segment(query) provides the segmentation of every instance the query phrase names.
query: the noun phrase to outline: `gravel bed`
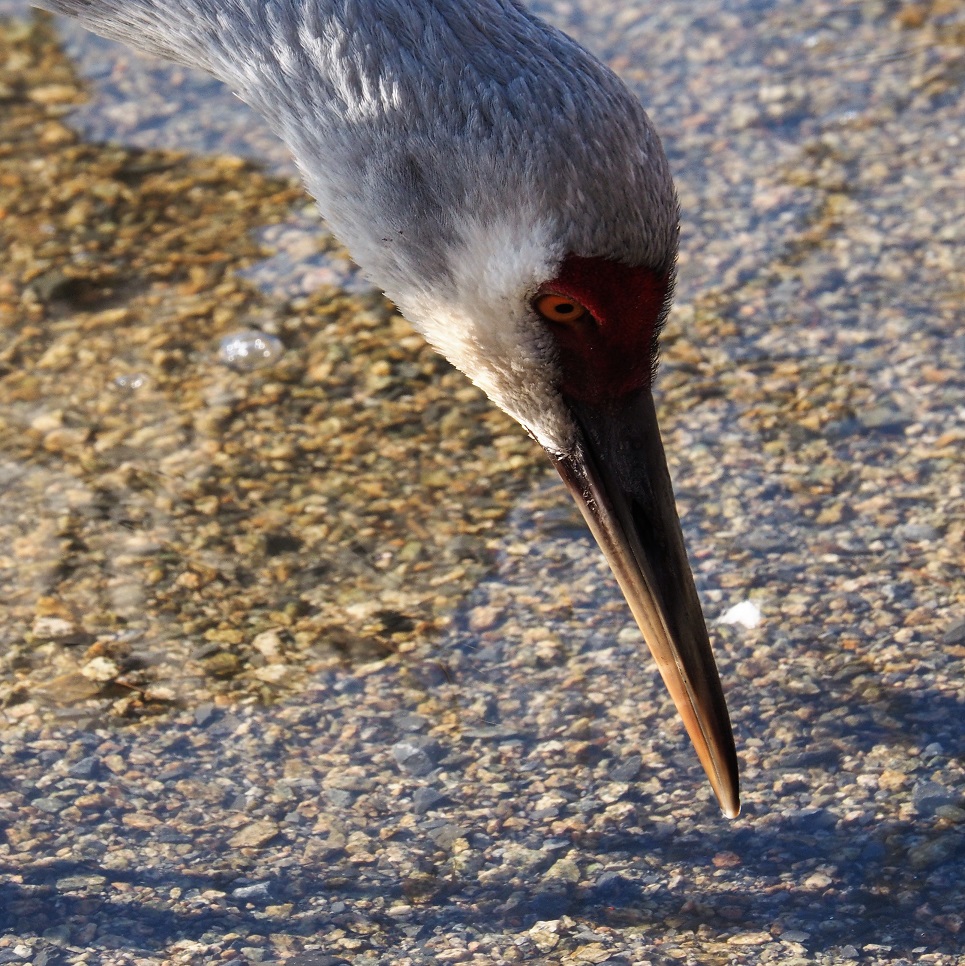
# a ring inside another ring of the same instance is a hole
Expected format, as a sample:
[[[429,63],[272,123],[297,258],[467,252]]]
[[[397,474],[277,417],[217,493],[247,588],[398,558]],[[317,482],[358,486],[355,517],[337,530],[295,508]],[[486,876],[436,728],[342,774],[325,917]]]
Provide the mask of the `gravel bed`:
[[[417,337],[324,232],[270,134],[218,88],[0,0],[0,600],[0,964],[238,964],[608,963],[955,964],[965,961],[965,402],[963,100],[965,23],[960,4],[732,2],[723,5],[542,3],[537,7],[586,41],[637,86],[666,138],[684,209],[680,282],[657,383],[662,424],[697,582],[712,629],[742,759],[744,813],[733,823],[721,818],[627,611],[577,513],[532,442]],[[261,359],[226,365],[225,339],[266,345]]]

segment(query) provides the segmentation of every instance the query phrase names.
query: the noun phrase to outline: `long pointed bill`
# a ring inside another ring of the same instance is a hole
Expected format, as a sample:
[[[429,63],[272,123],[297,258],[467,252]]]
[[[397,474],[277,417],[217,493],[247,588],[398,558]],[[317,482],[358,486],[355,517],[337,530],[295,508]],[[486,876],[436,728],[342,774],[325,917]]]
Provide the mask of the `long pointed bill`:
[[[570,453],[548,453],[576,501],[616,577],[687,730],[725,816],[736,817],[740,810],[737,760],[729,716],[684,545],[652,398],[645,389],[632,397],[596,404],[568,400],[581,432]]]

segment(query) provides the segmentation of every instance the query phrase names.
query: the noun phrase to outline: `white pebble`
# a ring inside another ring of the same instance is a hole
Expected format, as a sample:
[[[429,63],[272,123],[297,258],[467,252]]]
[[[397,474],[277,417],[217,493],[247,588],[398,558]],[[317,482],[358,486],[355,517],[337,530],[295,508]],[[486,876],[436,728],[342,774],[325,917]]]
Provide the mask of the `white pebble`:
[[[120,670],[118,666],[112,659],[102,657],[95,657],[80,669],[83,675],[90,680],[97,682],[106,682],[114,680],[119,674]]]
[[[719,618],[718,623],[725,624],[738,624],[749,629],[756,627],[762,619],[761,611],[752,601],[746,600],[731,607]]]

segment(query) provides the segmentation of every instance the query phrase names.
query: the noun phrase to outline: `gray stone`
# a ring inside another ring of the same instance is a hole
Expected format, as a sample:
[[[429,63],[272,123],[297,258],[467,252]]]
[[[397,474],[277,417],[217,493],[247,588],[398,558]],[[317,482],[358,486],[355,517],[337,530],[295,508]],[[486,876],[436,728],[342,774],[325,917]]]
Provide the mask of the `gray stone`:
[[[424,787],[416,790],[413,795],[413,811],[417,814],[422,814],[434,808],[443,802],[447,801],[447,796],[435,789],[430,787]]]
[[[401,741],[392,746],[391,753],[394,759],[403,770],[416,777],[421,777],[428,774],[435,768],[437,763],[442,756],[442,750],[436,742],[428,738],[416,736]]]

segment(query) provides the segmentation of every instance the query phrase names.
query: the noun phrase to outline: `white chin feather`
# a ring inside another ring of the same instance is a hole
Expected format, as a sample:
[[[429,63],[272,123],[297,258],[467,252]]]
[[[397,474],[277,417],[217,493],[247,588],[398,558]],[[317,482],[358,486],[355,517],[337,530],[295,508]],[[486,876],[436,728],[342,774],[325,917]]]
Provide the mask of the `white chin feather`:
[[[541,284],[555,276],[564,254],[550,241],[560,233],[534,213],[519,209],[504,221],[484,223],[469,217],[457,226],[460,242],[450,254],[450,284],[433,286],[431,291],[416,280],[387,293],[407,317],[439,352],[473,381],[488,397],[527,429],[545,449],[564,451],[573,440],[575,426],[558,389],[558,367],[551,335],[531,308],[530,301]]]

